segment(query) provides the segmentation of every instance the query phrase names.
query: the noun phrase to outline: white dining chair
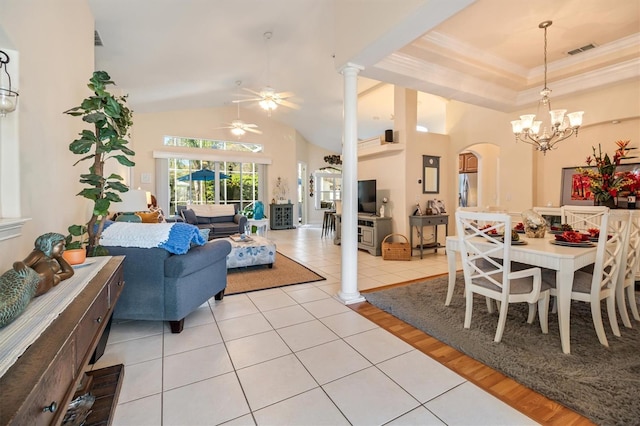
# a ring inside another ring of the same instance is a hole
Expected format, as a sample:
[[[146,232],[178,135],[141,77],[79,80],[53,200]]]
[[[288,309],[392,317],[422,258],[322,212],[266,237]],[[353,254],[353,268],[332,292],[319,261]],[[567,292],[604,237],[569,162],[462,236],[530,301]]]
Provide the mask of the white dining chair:
[[[548,286],[542,283],[540,267],[512,271],[510,258],[511,240],[510,236],[511,220],[509,214],[456,211],[456,224],[464,275],[466,304],[464,328],[470,328],[472,316],[474,294],[478,294],[498,302],[500,311],[494,342],[500,342],[504,331],[509,304],[524,302],[529,303],[528,323],[532,323],[535,317],[535,308],[537,302],[542,332],[546,334],[548,330],[548,310],[550,294]],[[477,223],[491,223],[490,228],[482,229]],[[492,229],[507,236],[503,238],[491,234]]]
[[[629,225],[627,229],[622,258],[623,260],[620,269],[616,291],[616,300],[618,309],[624,326],[628,328],[632,328],[632,324],[629,317],[626,306],[627,300],[633,317],[636,321],[640,321],[635,294],[635,277],[640,267],[640,210],[629,210]]]
[[[621,336],[617,321],[615,306],[616,288],[622,261],[625,234],[629,223],[629,215],[627,211],[617,210],[600,212],[599,219],[593,218],[589,220],[600,220],[599,235],[597,245],[596,260],[591,273],[583,269],[575,272],[571,296],[572,300],[590,303],[592,317],[597,336],[601,344],[608,347],[608,343],[603,325],[601,311],[601,301],[606,300],[607,311],[611,328],[615,336]],[[557,296],[555,271],[544,270],[542,276],[543,282],[551,287],[550,291],[552,296]]]
[[[604,206],[577,206],[567,205],[561,207],[561,223],[570,225],[574,231],[585,232],[589,229],[594,228],[600,228],[600,223],[603,213],[609,210],[609,208]]]

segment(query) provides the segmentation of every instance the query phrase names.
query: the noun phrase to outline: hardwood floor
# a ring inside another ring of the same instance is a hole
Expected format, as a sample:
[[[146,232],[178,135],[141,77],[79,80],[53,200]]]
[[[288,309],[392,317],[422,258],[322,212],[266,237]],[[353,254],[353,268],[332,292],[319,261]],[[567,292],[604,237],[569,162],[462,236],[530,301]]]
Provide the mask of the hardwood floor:
[[[539,394],[485,365],[471,358],[391,315],[366,302],[348,305],[353,310],[400,338],[422,352],[428,355],[511,406],[543,425],[594,425],[591,421],[558,403]]]

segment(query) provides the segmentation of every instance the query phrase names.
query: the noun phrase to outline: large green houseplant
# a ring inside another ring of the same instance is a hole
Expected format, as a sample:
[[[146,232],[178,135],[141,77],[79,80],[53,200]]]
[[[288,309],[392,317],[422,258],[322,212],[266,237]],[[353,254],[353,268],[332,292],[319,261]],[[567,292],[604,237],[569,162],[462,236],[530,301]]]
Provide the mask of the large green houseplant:
[[[132,112],[126,105],[126,96],[116,96],[107,91],[106,86],[114,84],[107,72],[97,70],[90,79],[88,86],[94,94],[83,100],[81,104],[64,112],[69,115],[82,117],[83,121],[92,125],[92,129],[82,130],[79,138],[70,143],[69,148],[73,153],[83,156],[73,166],[83,161],[90,161],[88,173],[80,174],[80,182],[87,186],[77,194],[94,202],[92,215],[87,225],[71,225],[77,230],[86,231],[87,255],[92,256],[103,254],[98,243],[108,215],[110,203],[122,201],[119,194],[128,191],[128,187],[122,183],[123,178],[115,173],[104,177],[105,160],[115,159],[124,166],[130,167],[136,164],[129,158],[136,153],[127,147],[128,141],[124,138],[129,137],[128,131],[132,124]]]

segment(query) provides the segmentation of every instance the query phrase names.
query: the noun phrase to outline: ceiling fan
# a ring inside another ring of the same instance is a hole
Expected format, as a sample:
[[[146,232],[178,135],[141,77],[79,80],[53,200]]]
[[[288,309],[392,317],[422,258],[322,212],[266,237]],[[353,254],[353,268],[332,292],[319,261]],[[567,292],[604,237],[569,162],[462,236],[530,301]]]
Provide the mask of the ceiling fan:
[[[240,119],[240,107],[238,102],[237,107],[237,118],[231,121],[227,126],[220,127],[213,129],[231,129],[231,133],[236,136],[239,137],[243,135],[247,132],[258,134],[262,134],[262,131],[258,130],[256,124],[246,123]],[[241,86],[241,81],[235,81],[238,88]]]
[[[234,100],[233,103],[248,102],[255,102],[257,101],[261,108],[267,111],[268,115],[280,105],[294,109],[299,109],[300,106],[286,99],[294,96],[294,93],[290,92],[277,92],[267,83],[267,85],[259,91],[246,88],[242,88],[255,96],[251,98]],[[269,48],[268,43],[272,36],[272,32],[269,31],[264,33],[264,37],[267,43],[267,82],[269,81]]]

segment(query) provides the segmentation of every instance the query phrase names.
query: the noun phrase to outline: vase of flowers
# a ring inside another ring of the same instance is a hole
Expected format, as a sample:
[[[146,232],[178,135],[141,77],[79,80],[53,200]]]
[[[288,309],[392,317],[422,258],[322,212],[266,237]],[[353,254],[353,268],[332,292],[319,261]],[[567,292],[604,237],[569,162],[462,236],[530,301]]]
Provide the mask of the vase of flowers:
[[[593,157],[588,156],[586,162],[588,166],[594,166],[596,169],[588,169],[578,168],[578,172],[589,179],[590,190],[593,196],[594,201],[594,205],[600,205],[615,208],[617,195],[628,183],[628,179],[625,173],[616,173],[616,169],[622,159],[627,158],[626,156],[628,149],[629,140],[621,141],[616,141],[617,148],[612,157],[603,152],[599,143],[597,153],[595,147],[592,147],[593,151]]]

